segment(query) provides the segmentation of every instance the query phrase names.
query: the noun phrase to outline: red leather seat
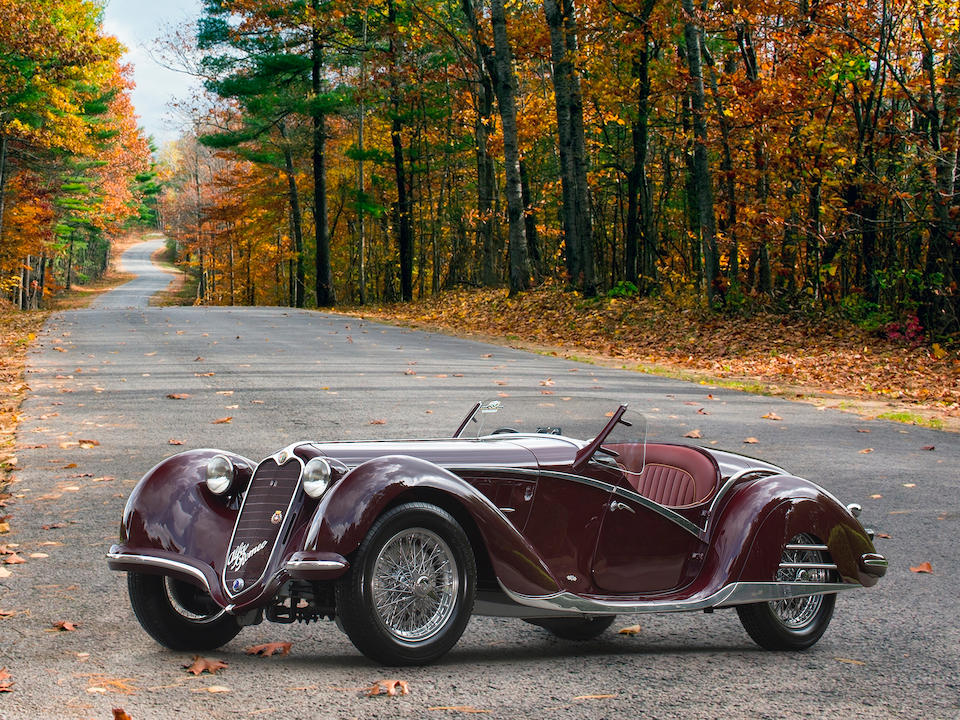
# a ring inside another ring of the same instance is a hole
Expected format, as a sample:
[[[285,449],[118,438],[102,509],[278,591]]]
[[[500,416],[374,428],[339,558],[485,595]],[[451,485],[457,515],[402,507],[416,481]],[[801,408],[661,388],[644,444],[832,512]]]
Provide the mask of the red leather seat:
[[[720,473],[717,463],[709,453],[697,447],[667,444],[647,444],[645,450],[643,444],[629,445],[606,445],[620,454],[618,461],[630,483],[638,493],[660,504],[674,508],[685,507],[702,503],[711,498],[719,485]],[[635,472],[642,466],[642,473]]]

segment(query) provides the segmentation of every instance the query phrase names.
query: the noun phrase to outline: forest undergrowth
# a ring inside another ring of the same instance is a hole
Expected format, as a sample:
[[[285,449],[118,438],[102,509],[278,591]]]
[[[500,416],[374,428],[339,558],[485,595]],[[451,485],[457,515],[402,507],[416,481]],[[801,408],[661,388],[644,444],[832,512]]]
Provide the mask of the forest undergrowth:
[[[550,285],[509,298],[506,290],[457,290],[419,302],[353,309],[352,315],[493,340],[539,352],[652,373],[669,375],[761,393],[802,399],[856,411],[862,414],[960,431],[960,354],[937,345],[898,342],[839,318],[759,313],[717,314],[693,308],[680,308],[659,298],[598,298],[590,300]]]

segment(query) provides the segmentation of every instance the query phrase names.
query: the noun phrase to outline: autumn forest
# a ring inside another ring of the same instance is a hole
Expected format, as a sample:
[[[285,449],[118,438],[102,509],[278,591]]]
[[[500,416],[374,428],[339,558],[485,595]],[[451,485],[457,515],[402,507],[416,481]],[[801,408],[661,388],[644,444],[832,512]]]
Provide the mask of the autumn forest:
[[[47,287],[69,286],[72,276],[101,272],[110,239],[132,225],[158,225],[175,243],[179,260],[195,277],[197,302],[325,307],[416,300],[454,288],[503,287],[513,294],[549,284],[584,297],[658,297],[676,305],[729,313],[747,309],[828,312],[908,338],[955,340],[960,336],[960,19],[955,0],[804,0],[695,2],[691,0],[370,0],[205,0],[201,20],[160,41],[164,61],[203,78],[204,93],[179,104],[186,131],[174,145],[152,153],[133,116],[118,44],[99,27],[97,4],[89,1],[0,0],[0,277],[4,294],[28,308]]]

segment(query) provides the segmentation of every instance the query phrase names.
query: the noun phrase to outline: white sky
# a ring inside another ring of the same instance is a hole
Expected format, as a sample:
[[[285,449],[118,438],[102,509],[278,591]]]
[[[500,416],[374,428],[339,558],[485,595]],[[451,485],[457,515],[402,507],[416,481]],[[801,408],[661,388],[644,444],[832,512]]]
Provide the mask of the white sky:
[[[133,65],[136,87],[131,96],[141,124],[147,134],[153,136],[158,148],[177,138],[180,133],[176,120],[169,111],[169,104],[173,99],[189,97],[192,88],[199,84],[193,77],[162,67],[152,58],[150,51],[154,43],[169,28],[196,21],[201,9],[201,0],[107,0],[104,15],[105,31],[116,36],[129,49],[122,61]]]

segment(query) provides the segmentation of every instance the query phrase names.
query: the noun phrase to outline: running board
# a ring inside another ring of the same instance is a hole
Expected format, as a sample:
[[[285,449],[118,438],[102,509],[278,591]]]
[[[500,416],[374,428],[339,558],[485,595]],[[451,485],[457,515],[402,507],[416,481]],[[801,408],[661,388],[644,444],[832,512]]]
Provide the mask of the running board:
[[[567,614],[595,615],[623,613],[627,614],[699,611],[760,602],[765,602],[827,594],[862,587],[856,584],[837,583],[776,582],[737,582],[725,586],[709,596],[682,600],[659,601],[603,600],[578,596],[567,591],[544,596],[528,596],[513,592],[501,585],[504,592],[509,599],[519,605],[553,613],[559,612]],[[512,613],[512,616],[522,617],[525,615]]]

